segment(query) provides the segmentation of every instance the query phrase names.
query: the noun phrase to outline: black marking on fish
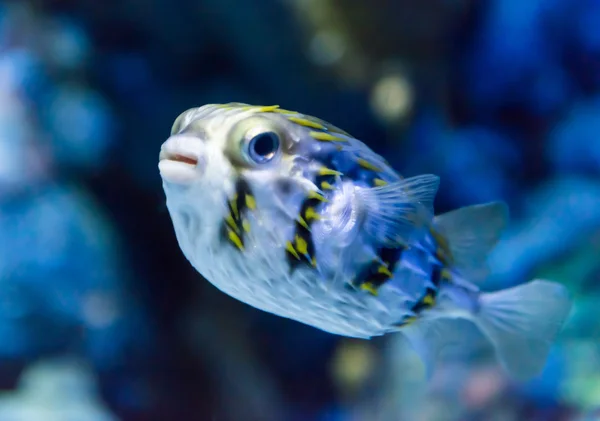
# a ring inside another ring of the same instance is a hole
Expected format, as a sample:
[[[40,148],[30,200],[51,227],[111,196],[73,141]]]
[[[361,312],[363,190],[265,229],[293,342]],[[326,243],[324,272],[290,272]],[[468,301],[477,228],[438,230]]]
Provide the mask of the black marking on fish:
[[[422,312],[435,306],[440,286],[443,282],[447,282],[451,281],[451,275],[449,270],[443,266],[435,265],[432,271],[431,280],[435,287],[431,288],[431,287],[426,288],[425,292],[419,301],[413,305],[411,310],[415,314],[409,322],[416,320]],[[399,324],[402,325],[406,325],[406,320]]]
[[[352,283],[353,288],[364,290],[374,295],[378,295],[378,289],[384,284],[393,278],[393,274],[404,250],[403,246],[396,248],[381,248],[378,252],[378,259],[375,259],[362,269]]]
[[[442,277],[441,276],[441,272],[442,268],[441,267],[437,265],[433,267],[431,276],[431,280],[433,284],[437,287],[438,287],[441,282]]]
[[[335,190],[337,178],[336,175],[317,175],[314,182],[316,186],[320,189],[326,194],[329,190]]]
[[[437,290],[433,288],[427,288],[424,295],[422,297],[412,308],[412,311],[417,315],[423,311],[430,308],[434,306],[436,301],[437,295]]]
[[[286,250],[286,256],[290,265],[290,270],[293,271],[301,265],[304,265],[312,267],[316,267],[316,260],[314,243],[310,231],[298,223],[296,223],[296,229],[292,241],[289,241]]]
[[[429,229],[432,240],[433,239],[435,246],[434,254],[437,259],[445,266],[451,265],[453,261],[453,258],[449,244],[447,239],[432,226]]]
[[[314,151],[311,153],[309,158],[314,161],[319,163],[324,168],[343,173],[349,170],[353,169],[354,165],[348,152],[344,151],[339,151],[336,147],[336,145],[330,144],[323,144],[318,151]]]
[[[435,306],[437,295],[438,290],[431,288],[427,288],[424,294],[418,302],[414,304],[411,310],[412,314],[407,314],[402,320],[392,325],[396,328],[399,328],[407,326],[413,323],[418,320],[422,312],[427,310]]]
[[[381,175],[365,170],[355,163],[351,152],[332,150],[324,147],[319,153],[315,153],[310,158],[319,163],[322,167],[337,172],[337,175],[316,175],[313,181],[316,186],[328,197],[335,191],[339,183],[350,181],[359,184],[364,184],[368,186],[375,185],[375,179]],[[345,154],[345,158],[340,156]]]
[[[450,271],[446,268],[442,266],[435,265],[432,270],[431,278],[432,284],[437,288],[439,288],[442,282],[450,282],[452,278]]]
[[[331,150],[327,150],[327,153],[322,152],[313,158],[322,164],[327,167],[343,173],[342,180],[348,180],[371,187],[378,187],[387,184],[389,177],[381,172],[376,170],[379,168],[366,168],[360,165],[361,159],[354,151],[339,151],[335,149]]]
[[[428,287],[419,301],[415,303],[411,309],[413,315],[408,315],[401,321],[393,325],[397,327],[407,326],[417,320],[422,312],[432,308],[436,303],[437,298],[439,291],[440,285],[445,282],[451,282],[451,273],[448,268],[440,265],[435,265],[432,270],[431,278],[434,288]]]
[[[307,197],[302,204],[295,225],[294,237],[286,245],[286,254],[291,270],[297,268],[299,264],[305,264],[312,267],[316,267],[316,259],[314,243],[311,232],[311,227],[314,222],[320,219],[320,214],[318,208],[323,202],[324,198],[320,199],[317,197]]]
[[[381,260],[387,263],[389,269],[393,272],[401,258],[402,253],[406,249],[403,247],[399,247],[395,248],[381,248],[379,251],[379,256]]]
[[[222,239],[232,244],[239,250],[244,250],[245,244],[245,237],[249,229],[249,225],[246,218],[249,211],[253,210],[256,206],[255,199],[248,183],[244,178],[240,177],[237,181],[235,187],[235,191],[233,195],[227,203],[228,212],[221,226]]]
[[[419,318],[415,315],[406,315],[403,319],[402,321],[393,324],[394,327],[399,328],[407,326],[411,324],[417,320]]]

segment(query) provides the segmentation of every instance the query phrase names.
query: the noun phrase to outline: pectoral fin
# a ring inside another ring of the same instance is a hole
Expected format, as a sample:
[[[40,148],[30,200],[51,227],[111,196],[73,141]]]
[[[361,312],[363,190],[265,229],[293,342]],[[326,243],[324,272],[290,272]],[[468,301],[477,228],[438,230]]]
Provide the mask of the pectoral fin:
[[[366,232],[382,243],[391,246],[395,246],[408,243],[411,236],[415,229],[425,226],[433,216],[433,202],[439,186],[439,176],[427,174],[404,179],[384,186],[360,190],[359,195],[363,208],[366,213],[365,226]]]

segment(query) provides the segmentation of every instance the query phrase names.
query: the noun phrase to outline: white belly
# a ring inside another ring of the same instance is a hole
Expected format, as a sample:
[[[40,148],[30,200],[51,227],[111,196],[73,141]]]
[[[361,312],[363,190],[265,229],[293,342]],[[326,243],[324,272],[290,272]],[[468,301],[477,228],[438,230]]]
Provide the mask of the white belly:
[[[404,317],[406,311],[400,298],[381,291],[378,297],[374,297],[363,291],[348,290],[345,286],[345,280],[323,279],[314,268],[300,266],[291,273],[282,242],[266,236],[262,230],[252,231],[255,235],[248,239],[245,250],[241,251],[221,239],[218,224],[203,225],[200,229],[191,212],[187,216],[185,210],[180,208],[177,214],[172,213],[176,235],[181,249],[186,257],[197,271],[217,288],[232,297],[261,310],[307,324],[328,332],[345,336],[365,338],[384,334],[394,330],[393,325]]]
[[[382,304],[378,297],[373,297],[362,291],[354,291],[344,288],[342,284],[322,279],[314,269],[301,267],[290,273],[284,252],[273,250],[268,253],[253,254],[250,258],[224,243],[224,247],[199,250],[191,261],[196,270],[221,291],[236,299],[261,310],[307,324],[328,332],[345,336],[366,338],[381,335],[390,331],[392,323],[400,320],[404,312],[399,302],[397,309],[392,311]]]

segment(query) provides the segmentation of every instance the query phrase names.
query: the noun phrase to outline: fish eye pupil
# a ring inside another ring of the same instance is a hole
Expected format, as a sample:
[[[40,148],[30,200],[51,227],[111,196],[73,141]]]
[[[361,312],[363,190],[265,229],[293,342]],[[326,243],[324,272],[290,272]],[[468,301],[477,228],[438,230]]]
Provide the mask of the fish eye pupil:
[[[250,140],[249,147],[249,155],[252,160],[258,163],[265,163],[273,159],[279,148],[279,137],[274,132],[265,132],[256,135]]]

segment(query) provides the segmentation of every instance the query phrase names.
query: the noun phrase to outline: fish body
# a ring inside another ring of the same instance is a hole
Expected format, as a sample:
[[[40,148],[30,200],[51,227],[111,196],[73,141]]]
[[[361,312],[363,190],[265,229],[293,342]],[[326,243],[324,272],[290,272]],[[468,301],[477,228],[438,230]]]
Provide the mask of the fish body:
[[[476,283],[486,276],[485,258],[499,237],[508,217],[506,206],[499,202],[470,206],[435,217],[433,205],[440,178],[430,174],[404,178],[380,156],[346,132],[318,118],[274,107],[234,103],[211,104],[185,111],[175,121],[170,136],[161,147],[159,165],[168,207],[181,250],[198,272],[221,291],[252,306],[339,335],[365,339],[397,331],[405,334],[431,373],[439,353],[456,335],[451,320],[470,319],[489,337],[506,369],[517,377],[530,377],[542,369],[550,344],[570,311],[570,298],[562,285],[540,280],[495,293],[482,293]]]

